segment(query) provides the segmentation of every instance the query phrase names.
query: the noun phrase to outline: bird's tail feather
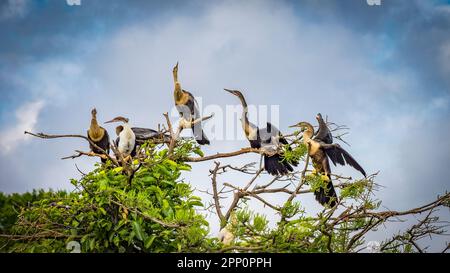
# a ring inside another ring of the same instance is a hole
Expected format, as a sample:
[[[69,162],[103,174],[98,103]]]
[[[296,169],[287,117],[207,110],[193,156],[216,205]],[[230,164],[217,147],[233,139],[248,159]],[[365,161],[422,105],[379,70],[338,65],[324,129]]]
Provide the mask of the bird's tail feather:
[[[289,163],[285,161],[281,161],[281,156],[278,154],[274,154],[276,155],[270,156],[265,155],[264,158],[264,165],[265,169],[269,174],[274,175],[283,175],[288,174],[288,173],[293,171],[292,167]]]
[[[328,183],[327,181],[326,188],[322,187],[318,189],[314,192],[315,195],[315,199],[322,205],[328,205],[331,207],[335,207],[337,204],[338,199],[337,194],[332,183],[331,178]],[[330,178],[329,174],[328,177]]]
[[[198,123],[192,127],[194,137],[199,145],[209,145],[210,143],[209,139],[206,136],[202,128],[201,123]]]

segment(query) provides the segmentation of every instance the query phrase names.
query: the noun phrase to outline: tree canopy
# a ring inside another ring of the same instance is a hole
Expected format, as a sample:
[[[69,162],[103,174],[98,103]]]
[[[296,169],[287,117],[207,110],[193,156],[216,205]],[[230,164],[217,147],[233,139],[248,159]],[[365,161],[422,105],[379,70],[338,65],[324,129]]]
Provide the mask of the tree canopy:
[[[170,141],[149,141],[139,147],[138,154],[129,162],[120,157],[107,159],[106,164],[97,163],[92,171],[70,181],[75,188],[72,192],[34,191],[30,193],[6,195],[0,193],[0,252],[7,252],[339,252],[357,252],[367,250],[366,234],[393,220],[415,214],[420,220],[402,233],[396,234],[373,246],[372,252],[424,252],[428,249],[420,243],[426,236],[440,236],[446,233],[447,224],[434,215],[441,208],[450,206],[450,195],[446,193],[431,202],[406,211],[384,211],[380,209],[381,201],[376,199],[376,173],[360,180],[333,174],[334,186],[339,189],[340,199],[336,207],[326,207],[314,216],[302,204],[302,196],[324,186],[323,176],[312,172],[307,147],[300,141],[298,132],[288,136],[289,143],[282,147],[285,161],[300,161],[298,170],[286,176],[277,176],[267,184],[256,184],[264,170],[255,162],[239,166],[226,165],[219,162],[221,158],[237,157],[246,153],[265,153],[258,149],[246,148],[230,153],[221,153],[205,156],[194,141],[177,137],[180,132],[175,132],[168,121]],[[203,189],[211,195],[210,200],[201,200],[195,193],[188,181],[183,180],[182,173],[191,171],[191,165],[201,161],[213,162],[210,172],[211,185]],[[205,209],[215,213],[222,229],[219,238],[211,235],[208,221],[199,209]],[[221,175],[228,172],[236,172],[249,181],[243,188],[221,180]],[[277,213],[277,220],[272,224],[263,212],[253,210],[249,199],[260,203]],[[277,195],[280,200],[284,200],[281,205],[267,201],[266,195]],[[232,200],[226,208],[222,203],[223,198],[230,195]],[[44,134],[34,134],[43,138],[54,138]],[[79,156],[90,154],[78,151]],[[444,253],[450,248],[447,242]]]

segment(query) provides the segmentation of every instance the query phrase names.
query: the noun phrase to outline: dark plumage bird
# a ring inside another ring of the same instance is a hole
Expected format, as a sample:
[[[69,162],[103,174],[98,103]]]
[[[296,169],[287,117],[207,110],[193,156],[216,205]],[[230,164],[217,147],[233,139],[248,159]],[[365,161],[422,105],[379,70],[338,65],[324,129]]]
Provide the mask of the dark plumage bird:
[[[312,125],[306,122],[301,122],[290,127],[300,127],[303,132],[303,140],[305,144],[309,146],[309,156],[311,157],[314,168],[316,172],[325,176],[328,183],[327,182],[326,188],[320,188],[315,192],[316,200],[323,205],[327,204],[332,207],[336,206],[338,199],[337,195],[331,180],[331,170],[328,158],[330,158],[334,164],[349,165],[360,171],[365,177],[366,175],[364,170],[354,158],[338,144],[328,144],[317,138],[313,139],[314,133],[314,129]]]
[[[248,106],[244,97],[240,91],[226,89],[224,90],[238,97],[240,100],[243,107],[243,111],[241,121],[244,132],[246,137],[249,141],[251,148],[260,148],[263,150],[270,152],[276,152],[273,156],[264,155],[264,167],[267,172],[272,175],[284,175],[294,170],[290,163],[282,160],[282,155],[278,150],[279,144],[289,144],[277,128],[268,122],[266,128],[259,129],[257,126],[249,122],[248,117]],[[298,162],[292,162],[292,165],[297,166]]]
[[[175,85],[174,94],[175,105],[181,116],[187,123],[192,122],[200,118],[200,113],[197,106],[197,103],[194,97],[191,93],[187,91],[182,89],[180,84],[178,81],[178,62],[173,69],[173,76]],[[191,126],[193,133],[195,140],[196,138],[197,143],[201,145],[210,144],[210,142],[204,133],[202,126],[202,122],[198,122],[192,126]]]
[[[98,125],[96,114],[97,116],[97,112],[95,108],[91,111],[92,118],[91,116],[91,122],[90,127],[87,131],[87,137],[94,143],[99,147],[103,149],[108,155],[109,153],[110,148],[109,137],[108,132],[102,127]],[[103,154],[103,152],[98,149],[91,144],[90,143],[90,148],[93,153],[99,154]],[[101,158],[101,162],[105,163],[107,159]]]

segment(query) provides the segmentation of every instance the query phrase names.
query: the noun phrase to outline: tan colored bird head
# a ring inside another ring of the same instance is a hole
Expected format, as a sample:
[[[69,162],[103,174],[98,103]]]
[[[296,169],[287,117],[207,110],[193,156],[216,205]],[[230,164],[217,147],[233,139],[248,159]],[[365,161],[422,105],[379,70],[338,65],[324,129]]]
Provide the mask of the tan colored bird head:
[[[233,90],[224,88],[224,90],[238,97],[243,97],[243,94],[238,90]]]
[[[247,113],[247,103],[242,93],[238,90],[233,90],[224,88],[224,90],[232,94],[233,95],[237,96],[240,100],[244,108],[244,113]]]
[[[118,116],[111,120],[104,123],[122,122],[127,123],[129,122],[129,119],[121,116]]]
[[[313,127],[310,123],[306,122],[300,122],[296,124],[288,127],[293,128],[297,127],[300,128],[301,132],[303,132],[307,130],[309,130],[313,131]]]
[[[237,96],[246,106],[246,102],[244,97],[241,91],[237,90],[233,90],[224,88],[224,90],[232,94],[233,95]]]
[[[177,83],[178,83],[178,61],[177,63],[174,67],[173,70],[173,74],[174,82]]]

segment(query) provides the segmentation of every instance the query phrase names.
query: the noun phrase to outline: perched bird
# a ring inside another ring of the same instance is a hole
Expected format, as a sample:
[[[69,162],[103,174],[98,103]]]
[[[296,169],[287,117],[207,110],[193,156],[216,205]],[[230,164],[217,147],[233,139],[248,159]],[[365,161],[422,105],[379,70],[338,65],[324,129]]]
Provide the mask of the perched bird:
[[[255,125],[249,122],[248,115],[248,106],[242,92],[236,90],[223,89],[226,91],[238,97],[240,100],[243,107],[243,111],[241,121],[244,132],[252,148],[260,148],[265,151],[274,153],[272,156],[264,155],[264,167],[267,172],[272,175],[284,175],[294,170],[290,163],[282,160],[282,153],[278,149],[280,144],[288,144],[287,140],[282,135],[280,131],[274,126],[271,123],[267,122],[267,127],[260,129]],[[292,165],[297,166],[298,162],[292,162]]]
[[[128,123],[129,119],[120,116],[104,123],[121,122],[123,123],[116,127],[116,133],[118,136],[115,142],[118,150],[125,158],[129,156],[132,157],[136,155],[136,138],[135,134]]]
[[[91,110],[91,122],[90,127],[87,131],[87,135],[88,139],[104,150],[104,152],[101,151],[95,147],[91,144],[90,145],[91,152],[98,154],[103,154],[105,151],[108,155],[109,153],[110,148],[109,137],[108,132],[102,127],[98,125],[96,114],[97,116],[97,111],[95,108]],[[105,158],[101,158],[101,162],[105,163],[106,159]]]
[[[182,89],[180,84],[178,81],[178,62],[173,69],[173,76],[175,85],[174,92],[174,98],[176,107],[180,114],[183,119],[188,123],[192,122],[200,118],[200,113],[198,108],[197,103],[194,97],[191,93],[187,91]],[[197,143],[201,145],[210,144],[210,142],[204,133],[202,126],[202,122],[200,121],[191,126],[193,133],[195,140],[196,138]]]
[[[325,189],[321,188],[315,191],[316,200],[323,205],[327,204],[332,207],[336,206],[338,199],[337,195],[331,180],[331,170],[328,158],[329,158],[335,163],[339,163],[340,165],[344,165],[348,164],[366,176],[364,169],[360,166],[354,158],[338,144],[328,144],[318,139],[314,139],[314,128],[309,122],[301,122],[297,124],[289,127],[300,127],[303,134],[303,140],[305,144],[309,146],[309,156],[311,157],[315,172],[322,174],[323,179],[327,182]]]

